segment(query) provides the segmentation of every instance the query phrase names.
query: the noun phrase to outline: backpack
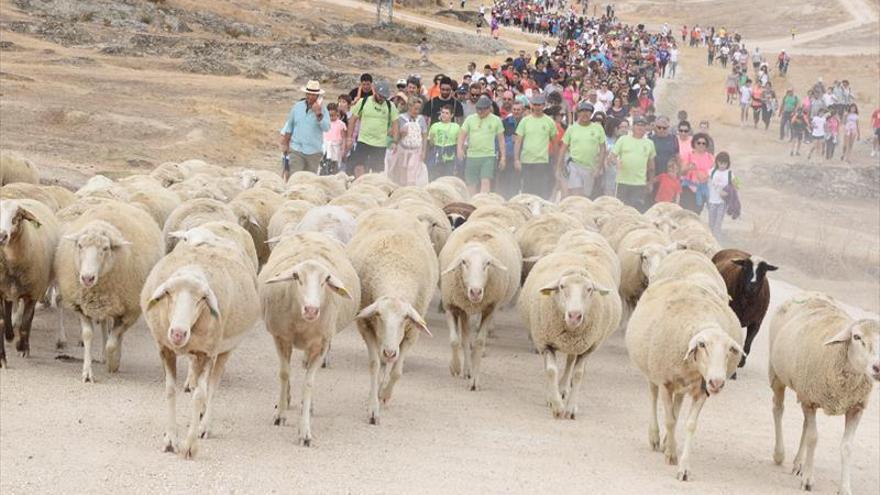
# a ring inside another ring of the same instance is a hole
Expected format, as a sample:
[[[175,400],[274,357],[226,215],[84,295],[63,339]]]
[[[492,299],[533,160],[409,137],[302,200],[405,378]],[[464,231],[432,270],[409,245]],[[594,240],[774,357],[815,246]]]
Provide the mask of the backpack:
[[[386,129],[390,129],[391,125],[391,105],[390,101],[386,97],[385,101],[387,110],[387,120]],[[361,118],[362,116],[364,106],[367,100],[371,96],[366,96],[361,98],[360,104],[357,113],[358,117]]]

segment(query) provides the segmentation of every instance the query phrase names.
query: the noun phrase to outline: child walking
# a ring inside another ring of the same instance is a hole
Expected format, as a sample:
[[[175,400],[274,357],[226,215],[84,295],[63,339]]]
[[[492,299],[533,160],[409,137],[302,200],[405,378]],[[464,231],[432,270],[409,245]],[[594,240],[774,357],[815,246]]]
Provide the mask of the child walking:
[[[464,175],[456,168],[456,152],[457,138],[461,127],[452,121],[453,109],[452,105],[444,105],[440,113],[440,122],[433,123],[428,132],[428,141],[433,147],[428,162],[428,169],[431,182],[439,177],[452,175],[459,176]]]
[[[656,176],[653,180],[656,184],[656,188],[655,203],[664,202],[679,203],[679,196],[682,190],[681,183],[679,177],[679,170],[678,161],[676,155],[669,158],[666,172]]]
[[[728,153],[722,151],[715,157],[715,166],[710,173],[709,188],[708,211],[710,229],[714,237],[720,241],[722,232],[722,225],[727,208],[727,201],[729,193],[728,187],[734,187],[734,178],[730,169],[730,158]]]
[[[342,151],[344,148],[344,138],[347,132],[347,126],[340,118],[340,113],[337,103],[328,103],[327,108],[330,118],[330,129],[323,134],[324,157],[327,165],[327,170],[321,170],[321,175],[333,175],[339,171],[342,160]]]

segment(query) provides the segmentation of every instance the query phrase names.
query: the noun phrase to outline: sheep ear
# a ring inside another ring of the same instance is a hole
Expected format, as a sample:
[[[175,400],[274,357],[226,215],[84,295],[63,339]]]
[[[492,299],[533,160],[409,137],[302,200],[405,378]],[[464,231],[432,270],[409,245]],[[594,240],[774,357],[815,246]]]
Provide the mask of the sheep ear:
[[[844,343],[849,342],[852,337],[852,326],[847,326],[847,327],[831,338],[824,342],[825,345],[829,345],[839,343]]]
[[[40,228],[42,224],[37,220],[31,212],[24,208],[19,208],[19,214],[23,220],[30,221],[35,228]]]
[[[180,230],[176,231],[175,231],[168,233],[169,237],[186,241],[186,231]]]
[[[543,295],[547,296],[551,295],[559,289],[559,285],[556,281],[553,285],[546,286],[540,289],[540,294]]]
[[[426,333],[428,336],[433,337],[433,335],[429,329],[426,322],[424,320],[412,306],[410,305],[407,312],[407,318],[422,331]]]
[[[768,271],[774,271],[778,270],[778,266],[776,266],[768,264],[765,263],[765,270]]]
[[[458,256],[453,262],[448,265],[446,269],[441,272],[441,275],[445,275],[457,269],[461,263],[462,261],[462,257]]]
[[[747,354],[739,343],[735,341],[732,338],[730,339],[731,343],[731,349],[732,349],[736,351],[741,355],[747,358]]]
[[[148,309],[152,307],[156,303],[166,296],[169,288],[169,281],[166,281],[158,286],[154,291],[147,305]]]
[[[257,227],[257,228],[261,228],[261,226],[255,217],[251,215],[247,217],[247,223],[249,223]]]
[[[501,261],[494,257],[490,257],[489,262],[490,265],[503,272],[507,272],[508,268],[501,263]]]
[[[78,233],[68,234],[63,236],[62,239],[67,240],[72,242],[76,242],[79,238],[80,234],[77,232]]]
[[[375,315],[378,311],[377,302],[374,302],[361,310],[356,316],[356,319],[364,319],[369,318]]]
[[[122,247],[130,246],[133,244],[129,241],[128,241],[121,237],[115,239],[111,238],[111,249],[116,250]]]
[[[212,317],[219,319],[220,317],[219,303],[215,294],[209,286],[205,285],[204,287],[205,291],[205,296],[208,307]]]
[[[269,284],[291,281],[289,280],[294,280],[298,278],[296,272],[293,270],[288,270],[288,271],[280,273],[269,279],[264,283]]]
[[[282,237],[281,235],[266,239],[265,244],[269,245],[276,244],[281,241]]]
[[[594,290],[598,293],[603,296],[610,294],[610,289],[608,289],[602,286],[596,285],[594,285]]]
[[[699,344],[703,343],[703,337],[699,334],[692,337],[688,345],[688,349],[683,361],[686,361],[692,357],[695,357],[695,353],[697,348]]]
[[[326,281],[327,285],[338,295],[345,298],[349,299],[353,299],[352,297],[341,281],[333,275],[331,274],[327,276]]]

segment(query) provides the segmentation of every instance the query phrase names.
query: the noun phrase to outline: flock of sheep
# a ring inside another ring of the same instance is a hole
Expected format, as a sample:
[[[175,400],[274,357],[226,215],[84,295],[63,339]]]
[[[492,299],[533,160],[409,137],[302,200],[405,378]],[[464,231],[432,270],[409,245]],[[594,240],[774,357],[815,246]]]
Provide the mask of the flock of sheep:
[[[770,295],[766,272],[777,269],[756,255],[721,248],[697,216],[669,203],[657,204],[643,215],[613,198],[569,197],[556,204],[525,194],[507,200],[493,193],[470,196],[462,180],[444,176],[423,187],[399,187],[380,174],[320,176],[299,171],[285,184],[276,174],[246,169],[226,169],[197,160],[162,164],[149,174],[115,180],[97,175],[75,193],[59,187],[39,185],[38,174],[28,161],[3,153],[0,177],[0,289],[4,335],[25,356],[29,354],[29,336],[36,303],[61,301],[80,316],[83,346],[82,381],[94,382],[91,348],[96,331],[103,337],[99,359],[111,373],[119,370],[124,332],[143,314],[158,346],[164,369],[168,416],[163,448],[189,458],[196,454],[197,440],[210,435],[212,400],[231,352],[261,320],[274,340],[279,359],[279,393],[274,423],[285,424],[290,403],[290,364],[293,348],[304,352],[305,379],[301,390],[300,441],[312,444],[311,411],[315,374],[329,360],[333,335],[355,321],[368,351],[370,380],[368,421],[379,425],[381,411],[402,375],[406,357],[422,333],[431,334],[424,317],[437,289],[449,328],[452,375],[466,379],[470,390],[480,389],[480,366],[496,312],[516,305],[536,351],[543,356],[547,403],[554,417],[575,419],[587,357],[620,328],[632,362],[646,376],[650,391],[649,445],[678,467],[678,479],[689,480],[693,438],[702,405],[742,366],[767,309]],[[804,411],[804,430],[794,466],[804,489],[812,488],[817,409],[847,418],[842,450],[841,493],[850,493],[851,440],[875,381],[880,380],[880,324],[875,320],[853,320],[828,295],[805,293],[784,304],[770,323],[770,380],[777,437],[774,460],[781,464],[784,455],[780,424],[785,387],[793,388]],[[185,390],[192,391],[192,411],[186,436],[179,442],[175,412],[177,357],[189,358]],[[685,395],[692,398],[680,455],[674,430]],[[666,432],[661,441],[657,400],[662,399]],[[4,342],[0,338],[0,365],[7,366]],[[67,338],[60,324],[59,347]]]

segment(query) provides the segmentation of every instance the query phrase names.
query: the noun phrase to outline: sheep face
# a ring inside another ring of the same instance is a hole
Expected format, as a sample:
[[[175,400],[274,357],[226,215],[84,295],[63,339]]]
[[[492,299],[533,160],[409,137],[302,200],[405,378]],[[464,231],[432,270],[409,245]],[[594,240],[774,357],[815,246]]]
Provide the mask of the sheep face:
[[[740,282],[745,293],[750,296],[754,296],[763,286],[765,278],[766,272],[776,270],[779,268],[766,262],[763,258],[754,255],[747,259],[738,259],[731,261],[741,268],[741,277]]]
[[[857,373],[864,373],[875,381],[880,381],[880,321],[864,319],[855,322],[827,341],[825,345],[843,344],[847,346],[847,357],[850,367]]]
[[[586,316],[590,311],[594,298],[607,296],[611,291],[595,283],[586,272],[564,273],[556,282],[539,290],[542,295],[552,297],[558,311],[563,314],[564,321],[567,328],[574,329],[584,323]]]
[[[485,246],[477,243],[469,243],[462,251],[458,258],[448,267],[444,270],[443,275],[457,270],[462,282],[466,289],[468,300],[477,305],[482,301],[488,280],[490,268],[496,269],[506,273],[507,268],[496,258],[489,253]]]
[[[680,249],[684,249],[684,246],[676,242],[667,245],[651,244],[639,249],[630,250],[640,256],[640,268],[645,282],[650,281],[655,274],[663,260],[671,253]]]
[[[452,213],[447,215],[447,217],[450,223],[452,230],[456,229],[465,223],[467,219],[463,215],[456,213]]]
[[[163,300],[168,304],[168,319],[169,325],[166,336],[167,340],[173,347],[178,349],[187,345],[191,339],[194,328],[200,323],[207,324],[206,318],[220,319],[219,305],[216,295],[210,287],[206,279],[199,273],[190,269],[182,269],[155,290],[148,304],[148,309]]]
[[[406,335],[407,326],[413,326],[431,336],[432,335],[426,323],[412,305],[398,298],[383,296],[370,305],[361,310],[357,316],[358,320],[365,320],[375,333],[381,357],[386,363],[392,363],[399,357],[400,345]]]
[[[75,246],[74,260],[78,269],[79,277],[79,283],[86,288],[91,288],[98,284],[99,280],[112,269],[122,249],[132,244],[123,238],[120,233],[109,225],[96,225],[92,224],[77,233],[64,236],[65,240],[74,242]]]
[[[229,239],[220,237],[213,232],[203,227],[197,227],[184,231],[176,231],[169,233],[169,236],[191,246],[195,247],[203,245],[233,249],[237,248],[236,244]]]
[[[340,280],[323,264],[315,261],[307,260],[299,263],[289,270],[281,273],[270,279],[265,283],[293,282],[292,286],[295,298],[300,307],[301,317],[306,321],[311,322],[317,320],[321,313],[321,308],[325,307],[326,294],[330,292],[351,300],[351,296]]]
[[[654,220],[653,223],[657,228],[667,235],[674,230],[678,229],[678,225],[671,219],[666,217],[661,217]]]
[[[736,366],[744,352],[741,346],[722,330],[716,327],[707,327],[692,337],[689,343],[688,348],[684,361],[692,360],[696,369],[704,380],[706,390],[711,396],[720,392],[724,386],[727,378],[735,370]]]
[[[34,215],[15,200],[4,200],[0,202],[0,246],[4,247],[11,244],[19,237],[24,222],[29,222],[35,227],[39,228],[41,225]]]
[[[255,172],[251,170],[245,170],[239,173],[239,177],[241,180],[241,185],[242,189],[249,189],[255,186],[258,181],[258,178]]]

